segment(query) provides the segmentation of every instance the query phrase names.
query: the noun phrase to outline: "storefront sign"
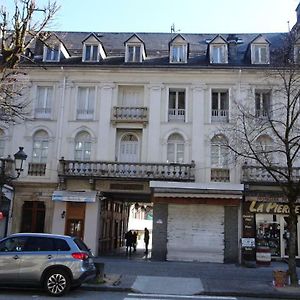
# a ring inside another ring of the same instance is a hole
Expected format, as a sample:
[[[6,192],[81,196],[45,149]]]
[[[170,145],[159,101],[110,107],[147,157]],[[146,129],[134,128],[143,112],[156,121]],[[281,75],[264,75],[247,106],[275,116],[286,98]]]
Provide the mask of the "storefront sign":
[[[58,191],[54,191],[52,196],[52,200],[55,201],[62,201],[81,202],[95,202],[96,200],[96,198],[97,192],[78,192]]]
[[[241,241],[241,246],[244,248],[255,248],[255,238],[242,238]]]
[[[289,214],[289,206],[286,204],[277,203],[271,202],[268,203],[264,202],[252,201],[249,207],[249,211],[252,213],[261,213],[280,214]],[[300,205],[297,205],[296,204],[295,209],[296,214],[300,214]]]

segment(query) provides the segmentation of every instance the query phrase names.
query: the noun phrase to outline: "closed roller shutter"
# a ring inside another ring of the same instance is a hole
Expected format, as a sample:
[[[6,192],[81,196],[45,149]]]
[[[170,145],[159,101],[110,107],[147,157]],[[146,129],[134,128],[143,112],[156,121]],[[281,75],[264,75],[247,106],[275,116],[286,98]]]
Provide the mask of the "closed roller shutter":
[[[224,258],[224,206],[202,205],[178,205],[170,204],[168,207],[168,231],[167,254],[167,260],[191,261],[210,262],[223,262]]]

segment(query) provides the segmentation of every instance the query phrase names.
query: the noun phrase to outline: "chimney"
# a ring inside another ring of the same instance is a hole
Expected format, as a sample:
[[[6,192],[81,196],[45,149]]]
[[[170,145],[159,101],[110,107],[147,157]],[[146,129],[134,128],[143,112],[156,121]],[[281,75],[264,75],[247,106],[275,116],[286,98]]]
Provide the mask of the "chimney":
[[[234,34],[229,34],[227,38],[228,45],[228,49],[229,61],[232,62],[236,62],[237,58],[237,45],[238,37]]]

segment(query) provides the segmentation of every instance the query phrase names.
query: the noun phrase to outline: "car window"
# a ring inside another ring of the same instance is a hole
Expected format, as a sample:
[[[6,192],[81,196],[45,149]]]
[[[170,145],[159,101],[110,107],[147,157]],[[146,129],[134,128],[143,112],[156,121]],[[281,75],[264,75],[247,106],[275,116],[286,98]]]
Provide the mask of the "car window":
[[[83,251],[89,252],[89,249],[85,243],[81,240],[77,238],[74,238],[74,241],[80,250]]]
[[[55,238],[54,241],[54,243],[56,251],[69,251],[70,249],[70,247],[66,241],[62,239]]]
[[[27,243],[26,243],[24,251],[55,251],[54,243],[54,239],[53,238],[41,237],[29,237]]]
[[[19,251],[17,252],[24,251],[24,247],[27,240],[27,237],[23,236],[25,237],[12,237],[5,240],[0,243],[0,251],[3,252],[14,252]]]

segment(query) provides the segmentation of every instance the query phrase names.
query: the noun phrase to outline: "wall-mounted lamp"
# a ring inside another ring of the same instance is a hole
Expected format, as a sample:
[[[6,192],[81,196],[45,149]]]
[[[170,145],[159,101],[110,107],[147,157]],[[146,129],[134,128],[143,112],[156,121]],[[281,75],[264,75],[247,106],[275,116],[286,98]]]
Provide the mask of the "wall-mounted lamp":
[[[66,214],[66,211],[63,211],[61,214],[61,218],[64,219]]]

